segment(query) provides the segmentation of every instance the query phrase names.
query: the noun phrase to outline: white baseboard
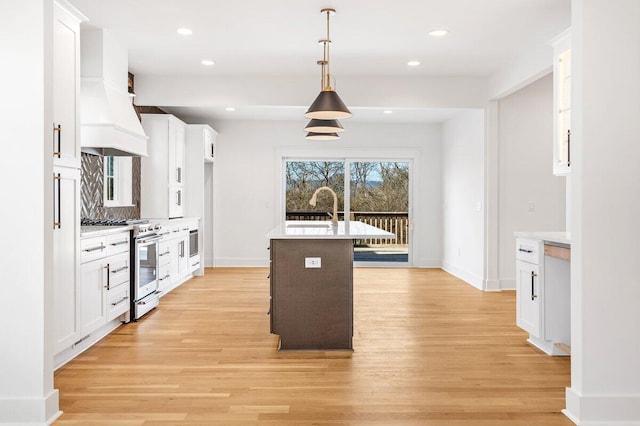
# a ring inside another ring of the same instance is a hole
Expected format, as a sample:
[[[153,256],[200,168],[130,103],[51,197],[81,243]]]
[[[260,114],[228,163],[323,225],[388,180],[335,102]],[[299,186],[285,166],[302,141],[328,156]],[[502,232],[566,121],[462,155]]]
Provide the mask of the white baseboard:
[[[498,292],[502,290],[501,283],[500,285],[500,280],[492,279],[493,280],[485,279],[483,282],[484,290],[490,292],[494,292],[494,291]]]
[[[561,411],[572,421],[577,425],[582,426],[640,426],[640,395],[604,395],[590,396],[582,395],[571,388],[566,388],[566,409]]]
[[[54,369],[56,370],[83,352],[122,325],[121,317],[118,317],[93,332],[86,338],[79,343],[68,348],[55,355],[54,356]]]
[[[421,258],[423,259],[419,259],[414,262],[414,267],[421,268],[442,268],[442,261],[439,259],[435,259]]]
[[[46,397],[22,398],[0,398],[0,424],[5,425],[36,426],[43,426],[52,424],[62,413],[59,409],[59,394],[57,389],[53,389]]]
[[[515,278],[513,279],[503,279],[499,280],[501,290],[515,290],[516,288],[516,282]]]
[[[269,258],[216,258],[215,263],[215,267],[269,267]]]
[[[442,269],[451,274],[473,286],[483,291],[483,287],[482,285],[483,281],[482,277],[473,274],[461,268],[455,266],[445,261],[443,264]]]

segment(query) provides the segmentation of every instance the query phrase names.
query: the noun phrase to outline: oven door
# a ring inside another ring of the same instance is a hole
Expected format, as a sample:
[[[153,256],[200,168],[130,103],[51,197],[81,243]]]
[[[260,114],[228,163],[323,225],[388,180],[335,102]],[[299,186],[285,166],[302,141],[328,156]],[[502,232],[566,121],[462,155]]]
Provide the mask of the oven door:
[[[136,240],[135,276],[134,296],[134,300],[139,300],[156,291],[159,285],[157,280],[158,272],[158,242],[162,237],[154,235],[155,236],[144,237]]]

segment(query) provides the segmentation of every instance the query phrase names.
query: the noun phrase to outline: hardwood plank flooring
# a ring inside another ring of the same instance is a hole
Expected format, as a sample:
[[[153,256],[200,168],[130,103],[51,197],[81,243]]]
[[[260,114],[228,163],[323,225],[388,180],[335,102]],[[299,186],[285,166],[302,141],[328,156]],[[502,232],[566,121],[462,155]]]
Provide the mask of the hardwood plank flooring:
[[[55,425],[110,425],[133,426],[170,425],[394,425],[458,426],[573,425],[560,411],[564,406],[564,389],[570,385],[570,360],[566,357],[549,357],[526,343],[526,334],[515,325],[515,292],[484,293],[442,271],[434,269],[358,268],[354,272],[354,352],[277,352],[278,337],[269,334],[269,285],[266,268],[208,268],[205,276],[192,279],[163,298],[159,307],[140,321],[124,325],[55,373],[55,387],[59,389],[62,415]]]

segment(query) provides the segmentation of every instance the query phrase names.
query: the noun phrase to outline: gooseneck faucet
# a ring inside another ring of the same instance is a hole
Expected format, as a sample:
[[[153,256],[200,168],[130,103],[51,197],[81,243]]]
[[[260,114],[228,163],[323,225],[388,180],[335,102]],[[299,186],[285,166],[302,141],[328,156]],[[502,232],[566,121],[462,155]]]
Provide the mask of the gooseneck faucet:
[[[332,194],[334,203],[333,204],[333,211],[332,222],[333,226],[338,226],[338,202],[336,193],[330,188],[326,186],[324,186],[317,189],[312,196],[309,202],[309,204],[315,208],[317,200],[317,195],[320,191],[324,190],[328,191]]]

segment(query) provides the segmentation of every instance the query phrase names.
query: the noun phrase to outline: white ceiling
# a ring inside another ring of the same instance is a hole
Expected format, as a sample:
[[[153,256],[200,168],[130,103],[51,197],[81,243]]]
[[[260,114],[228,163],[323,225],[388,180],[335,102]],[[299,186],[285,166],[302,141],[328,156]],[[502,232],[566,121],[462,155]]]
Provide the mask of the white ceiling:
[[[452,76],[488,77],[516,59],[521,52],[544,44],[570,25],[570,0],[352,0],[234,0],[69,0],[90,19],[90,25],[109,29],[129,46],[129,68],[139,80],[149,76],[161,76],[210,78],[236,76],[248,77],[283,76],[321,76],[316,61],[322,57],[322,47],[316,42],[325,37],[325,17],[319,13],[323,7],[333,7],[338,11],[331,19],[331,69],[337,80],[342,76],[408,77]],[[178,109],[192,116],[213,116],[217,119],[245,119],[257,111],[269,119],[286,118],[298,113],[297,108],[266,108],[270,105],[254,105],[233,115],[220,112],[220,108],[182,105]],[[440,120],[450,113],[407,109],[387,114],[386,121]],[[428,37],[428,30],[446,28],[451,32],[443,38]],[[361,120],[380,117],[381,111],[379,107],[377,111],[362,110]],[[175,33],[180,26],[193,29],[193,34],[185,37]],[[217,65],[210,67],[201,66],[201,59],[213,59]],[[408,60],[420,60],[420,67],[407,67]]]

